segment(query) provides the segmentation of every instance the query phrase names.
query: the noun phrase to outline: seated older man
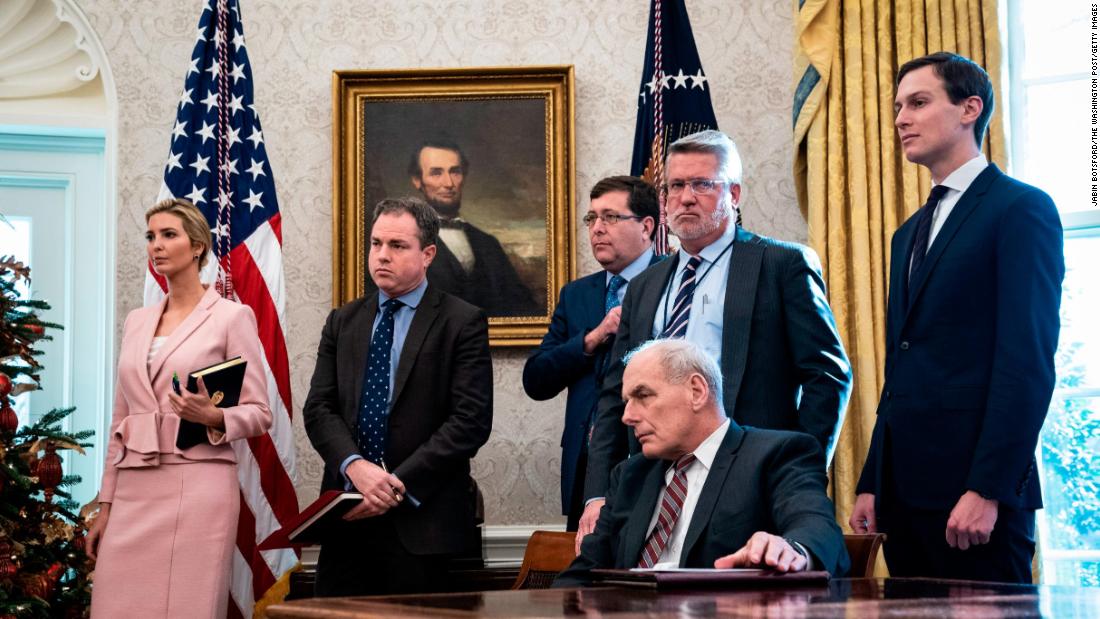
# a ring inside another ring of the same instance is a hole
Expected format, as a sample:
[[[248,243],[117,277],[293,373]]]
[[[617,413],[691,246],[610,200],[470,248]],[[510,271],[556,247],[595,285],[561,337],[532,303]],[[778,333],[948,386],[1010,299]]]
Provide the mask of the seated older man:
[[[820,445],[808,434],[743,427],[728,418],[722,406],[721,375],[717,363],[697,345],[683,340],[654,340],[640,346],[627,357],[622,396],[626,404],[622,421],[632,428],[643,450],[614,469],[607,501],[593,533],[584,539],[580,555],[555,581],[555,587],[583,586],[591,582],[590,570],[597,568],[670,567],[759,567],[789,572],[817,569],[843,576],[850,564],[827,492]]]

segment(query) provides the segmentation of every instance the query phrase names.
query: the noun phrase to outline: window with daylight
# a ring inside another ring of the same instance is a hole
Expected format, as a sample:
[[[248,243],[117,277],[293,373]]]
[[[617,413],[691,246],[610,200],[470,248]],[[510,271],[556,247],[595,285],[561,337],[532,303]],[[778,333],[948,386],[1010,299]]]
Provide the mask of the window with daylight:
[[[1066,274],[1061,307],[1062,326],[1056,358],[1057,383],[1037,451],[1045,508],[1038,517],[1042,580],[1045,584],[1100,586],[1100,311],[1100,210],[1097,206],[1094,145],[1095,115],[1093,75],[1096,59],[1089,40],[1099,34],[1088,4],[1075,0],[1003,0],[1007,24],[1006,46],[1009,132],[1013,175],[1050,193],[1059,209],[1065,231]]]

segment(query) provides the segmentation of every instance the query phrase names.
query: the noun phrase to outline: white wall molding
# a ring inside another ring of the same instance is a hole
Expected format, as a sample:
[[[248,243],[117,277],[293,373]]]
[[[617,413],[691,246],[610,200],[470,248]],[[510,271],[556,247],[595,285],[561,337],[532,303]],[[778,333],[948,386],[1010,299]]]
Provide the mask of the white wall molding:
[[[5,9],[0,12],[0,32],[5,33],[0,42],[0,98],[11,99],[52,96],[72,91],[93,80],[99,73],[99,58],[94,49],[95,36],[83,15],[70,0],[9,0]]]

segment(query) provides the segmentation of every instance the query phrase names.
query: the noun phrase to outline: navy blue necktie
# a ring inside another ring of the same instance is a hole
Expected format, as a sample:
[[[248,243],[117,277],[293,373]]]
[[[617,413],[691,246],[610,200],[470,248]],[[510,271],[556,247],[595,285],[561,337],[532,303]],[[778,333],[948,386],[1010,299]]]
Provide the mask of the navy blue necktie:
[[[909,280],[918,272],[928,251],[931,228],[936,207],[948,190],[947,186],[937,185],[931,189],[928,199],[919,212],[915,238],[910,257]]]
[[[363,381],[358,418],[358,445],[361,455],[366,459],[378,465],[382,463],[386,445],[391,361],[394,331],[394,314],[404,305],[399,299],[391,299],[382,304],[382,317],[373,334],[368,354],[368,360]]]
[[[696,270],[702,261],[698,256],[692,256],[687,263],[681,277],[681,282],[675,298],[674,305],[670,313],[665,313],[672,316],[667,321],[664,329],[661,334],[661,338],[685,338],[696,283],[695,278]]]
[[[621,288],[627,283],[626,279],[619,275],[614,275],[609,282],[605,299],[605,315],[612,309],[621,305],[618,293]]]

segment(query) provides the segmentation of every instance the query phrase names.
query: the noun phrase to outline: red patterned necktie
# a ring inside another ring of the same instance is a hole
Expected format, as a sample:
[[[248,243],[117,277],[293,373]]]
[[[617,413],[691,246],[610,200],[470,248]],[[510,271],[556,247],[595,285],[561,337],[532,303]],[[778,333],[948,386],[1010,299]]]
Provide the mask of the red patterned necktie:
[[[688,490],[686,476],[686,471],[696,459],[694,455],[689,453],[678,458],[674,465],[675,471],[670,482],[666,486],[662,494],[657,522],[644,547],[638,565],[642,568],[650,568],[657,563],[659,558],[669,542],[672,531],[684,505]]]

